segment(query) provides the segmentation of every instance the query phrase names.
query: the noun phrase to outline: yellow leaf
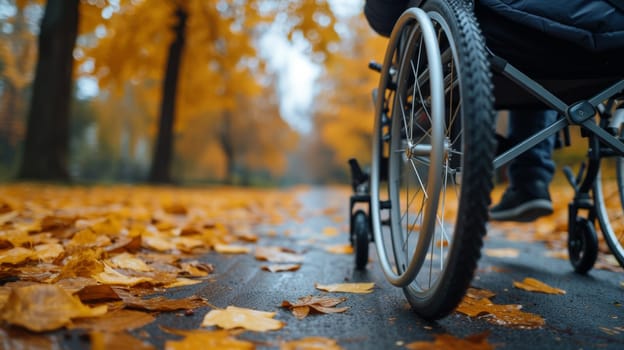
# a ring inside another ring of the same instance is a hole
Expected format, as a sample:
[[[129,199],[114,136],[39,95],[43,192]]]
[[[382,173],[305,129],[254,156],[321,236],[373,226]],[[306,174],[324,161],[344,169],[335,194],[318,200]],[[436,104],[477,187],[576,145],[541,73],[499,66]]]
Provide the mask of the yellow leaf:
[[[152,271],[153,269],[147,265],[144,261],[131,254],[127,253],[123,253],[115,256],[109,260],[110,265],[115,268],[129,269],[131,270],[147,272],[148,271]]]
[[[514,287],[528,291],[535,292],[540,292],[548,294],[566,294],[566,291],[564,290],[552,287],[538,280],[533,278],[527,277],[521,282],[514,281],[513,284]]]
[[[280,350],[338,350],[342,349],[335,340],[327,338],[321,337],[306,337],[301,339],[288,341],[284,342],[280,344]]]
[[[15,288],[12,290],[6,303],[0,313],[1,318],[6,322],[24,327],[30,330],[38,332],[54,330],[70,324],[71,319],[77,318],[101,316],[107,312],[107,306],[104,305],[93,308],[83,305],[78,298],[71,295],[62,288],[54,285],[37,285]]]
[[[343,244],[328,246],[325,249],[327,252],[335,254],[353,254],[354,251],[352,246],[351,245],[347,243],[348,244]]]
[[[188,286],[198,284],[202,282],[201,280],[196,280],[185,278],[178,278],[173,282],[169,283],[165,285],[165,288],[172,288],[177,287]]]
[[[451,349],[474,350],[493,350],[494,346],[487,341],[488,332],[477,334],[464,338],[457,338],[449,334],[440,334],[434,335],[436,339],[432,342],[424,341],[419,341],[411,343],[405,345],[405,347],[411,350],[444,350]]]
[[[346,283],[326,285],[319,284],[315,284],[315,288],[325,291],[330,292],[361,293],[359,294],[366,293],[371,293],[374,287],[374,283],[370,282],[371,283]]]
[[[216,244],[215,243],[214,249],[216,252],[224,254],[246,254],[250,252],[251,248],[247,246],[238,245]]]
[[[288,263],[286,262],[295,263],[301,262],[305,259],[303,256],[295,253],[291,250],[287,248],[279,247],[260,246],[255,248],[255,259],[262,261],[267,261],[277,263]]]
[[[104,271],[97,274],[92,277],[101,283],[113,285],[133,286],[135,285],[146,282],[150,283],[154,281],[150,278],[146,277],[131,277],[123,274],[117,271],[111,267],[105,264]]]
[[[5,250],[0,252],[0,264],[10,264],[15,265],[20,264],[24,262],[34,255],[33,251],[29,249],[21,247],[16,247],[11,249]]]
[[[329,237],[333,237],[338,235],[339,233],[338,229],[335,227],[325,227],[322,232],[322,234]]]
[[[178,330],[172,330],[164,329],[171,333],[183,336],[185,337],[180,340],[168,340],[165,344],[165,350],[178,350],[201,349],[220,349],[243,350],[250,350],[255,348],[254,344],[250,342],[234,338],[230,333],[224,330],[209,331],[197,330],[188,331]]]
[[[33,257],[41,261],[48,262],[52,262],[62,254],[63,254],[65,250],[61,244],[55,243],[50,243],[48,244],[39,244],[34,247],[35,253]]]
[[[253,331],[263,332],[273,330],[277,330],[283,328],[284,324],[283,322],[273,319],[275,312],[268,312],[232,306],[228,306],[225,310],[212,310],[205,316],[201,325],[204,327],[209,326],[218,326],[225,329],[241,328]]]
[[[271,265],[265,265],[261,266],[261,269],[266,271],[275,272],[283,272],[288,271],[290,272],[299,270],[299,269],[301,265],[299,264],[273,264]]]
[[[103,330],[90,333],[91,346],[91,350],[125,349],[142,350],[153,350],[155,347],[123,331],[112,332],[108,330]]]
[[[519,252],[517,249],[511,248],[491,248],[487,249],[484,249],[484,252],[487,256],[499,258],[516,258],[519,256]]]

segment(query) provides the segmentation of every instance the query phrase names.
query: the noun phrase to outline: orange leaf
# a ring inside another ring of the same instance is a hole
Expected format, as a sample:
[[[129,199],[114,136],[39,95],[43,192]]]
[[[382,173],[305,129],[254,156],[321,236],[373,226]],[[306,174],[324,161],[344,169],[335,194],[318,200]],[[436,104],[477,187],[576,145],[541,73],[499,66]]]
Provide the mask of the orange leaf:
[[[125,332],[117,331],[119,332],[97,331],[90,334],[91,346],[91,350],[123,349],[144,350],[153,350],[155,347],[136,338]]]
[[[82,304],[78,298],[73,296],[60,287],[53,285],[37,285],[16,288],[12,289],[7,302],[0,312],[0,318],[9,323],[19,325],[33,331],[46,331],[58,329],[69,324],[71,319],[85,317],[101,316],[107,312],[107,305],[91,308]]]
[[[566,291],[564,290],[552,287],[538,280],[533,278],[527,277],[521,282],[514,281],[513,286],[519,289],[534,292],[540,292],[548,294],[566,294]]]
[[[327,338],[321,337],[306,337],[301,339],[288,341],[284,342],[280,344],[280,350],[338,350],[342,349],[335,340]]]
[[[369,283],[346,283],[326,285],[319,284],[315,284],[315,288],[321,290],[329,292],[334,292],[357,293],[361,294],[372,293],[375,284],[371,282]]]
[[[531,329],[540,327],[545,323],[544,319],[538,315],[521,311],[521,305],[502,305],[494,304],[487,298],[476,299],[466,296],[457,308],[456,311],[471,317],[482,317],[491,323],[499,325],[514,327]]]
[[[254,344],[250,342],[234,338],[228,331],[222,330],[211,331],[197,330],[189,331],[164,329],[167,331],[174,334],[184,336],[184,338],[180,340],[169,340],[165,342],[165,350],[209,349],[220,349],[243,350],[250,350],[255,348]]]
[[[464,338],[457,338],[448,334],[443,334],[435,335],[435,339],[433,342],[421,341],[406,344],[405,347],[412,350],[445,350],[450,349],[473,350],[491,350],[495,347],[487,341],[488,332],[483,333],[477,334]]]
[[[242,308],[233,306],[229,306],[224,310],[211,310],[205,317],[202,323],[202,326],[218,326],[225,329],[243,328],[249,330],[261,332],[280,329],[284,326],[283,322],[273,319],[276,313],[272,312],[257,311],[252,309]]]
[[[250,252],[251,248],[247,246],[239,245],[216,244],[215,244],[214,246],[214,250],[219,253],[226,254],[246,254]]]

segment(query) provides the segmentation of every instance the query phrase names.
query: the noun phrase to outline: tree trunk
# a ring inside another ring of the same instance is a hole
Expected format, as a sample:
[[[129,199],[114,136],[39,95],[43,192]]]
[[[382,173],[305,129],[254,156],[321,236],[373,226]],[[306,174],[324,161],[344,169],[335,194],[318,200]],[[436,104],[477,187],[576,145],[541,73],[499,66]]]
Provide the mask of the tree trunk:
[[[226,166],[225,183],[230,185],[234,185],[235,165],[235,153],[234,144],[232,136],[232,116],[231,112],[226,110],[223,114],[223,119],[221,124],[222,128],[219,136],[219,140],[223,153],[224,151]]]
[[[73,51],[77,34],[79,11],[79,0],[48,0],[41,24],[39,39],[39,55],[33,87],[33,93],[27,120],[27,127],[22,161],[18,174],[18,178],[36,180],[52,180],[65,181],[69,180],[68,166],[69,134],[69,114],[72,89]]]
[[[175,108],[178,79],[185,39],[186,31],[186,22],[188,15],[184,8],[178,7],[176,11],[178,22],[174,28],[175,34],[175,38],[169,48],[169,53],[163,86],[163,92],[158,132],[155,149],[150,170],[149,181],[153,183],[170,183],[172,180],[170,170],[172,161],[173,147],[173,129],[175,118]]]

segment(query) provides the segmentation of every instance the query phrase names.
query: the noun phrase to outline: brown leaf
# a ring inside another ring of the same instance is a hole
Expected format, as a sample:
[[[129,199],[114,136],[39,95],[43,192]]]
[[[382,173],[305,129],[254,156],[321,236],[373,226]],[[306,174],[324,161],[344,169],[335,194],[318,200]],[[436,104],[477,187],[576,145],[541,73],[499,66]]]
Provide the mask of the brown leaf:
[[[283,342],[280,345],[280,350],[338,350],[342,349],[335,340],[329,338],[319,337],[305,337],[305,338]]]
[[[58,337],[52,335],[38,334],[16,327],[11,327],[7,329],[0,328],[0,349],[13,350],[50,350],[63,349],[59,343]]]
[[[88,285],[79,290],[76,294],[82,302],[99,302],[121,300],[121,298],[110,285],[101,285],[97,284],[95,285]]]
[[[187,262],[183,262],[179,264],[180,268],[183,270],[183,274],[193,277],[202,277],[206,276],[210,274],[214,271],[214,265],[206,263],[202,263],[198,261],[189,261]]]
[[[128,308],[141,310],[156,311],[170,311],[190,309],[208,305],[206,301],[199,296],[195,296],[179,299],[170,299],[160,296],[148,299],[143,299],[128,295],[121,295],[122,299]]]
[[[564,290],[552,287],[538,280],[533,278],[527,277],[521,282],[514,281],[513,286],[519,289],[534,292],[539,292],[549,294],[566,294],[566,291]]]
[[[168,332],[179,335],[184,336],[184,338],[180,340],[169,340],[165,342],[165,350],[177,350],[200,349],[220,349],[243,350],[250,350],[255,348],[254,344],[250,342],[234,338],[228,331],[224,330],[207,331],[201,330],[184,331],[182,330],[172,330],[166,329]]]
[[[445,350],[449,349],[468,350],[493,350],[495,346],[487,342],[488,331],[483,333],[477,334],[464,338],[457,338],[449,334],[439,334],[435,335],[435,339],[433,342],[421,341],[413,342],[405,345],[405,347],[411,350]]]
[[[296,318],[300,319],[304,318],[312,311],[323,314],[334,313],[341,313],[347,311],[349,307],[334,308],[338,304],[344,302],[347,298],[337,298],[314,296],[306,296],[298,299],[298,301],[294,303],[284,300],[281,305],[282,307],[291,309]]]
[[[268,312],[232,306],[228,306],[225,310],[212,310],[205,316],[201,325],[204,327],[209,326],[218,326],[225,329],[230,329],[241,328],[254,331],[263,332],[271,330],[277,330],[283,328],[284,324],[283,322],[273,319],[275,312]]]
[[[62,288],[55,285],[46,285],[40,284],[11,289],[7,302],[0,312],[0,317],[6,322],[24,327],[30,330],[39,332],[53,330],[60,328],[69,324],[71,319],[85,317],[101,316],[107,312],[107,308],[105,305],[91,308],[82,304],[78,298],[71,295]]]
[[[139,311],[122,309],[109,312],[102,316],[94,318],[83,318],[72,321],[71,329],[75,328],[86,329],[95,331],[110,332],[120,332],[140,328],[154,321],[155,317],[151,314]]]
[[[342,283],[338,284],[324,285],[316,283],[314,288],[321,290],[329,292],[334,292],[357,293],[362,294],[371,293],[374,287],[374,283],[370,282],[371,283]]]
[[[262,270],[272,272],[286,272],[286,271],[290,272],[300,270],[298,269],[302,266],[299,264],[274,264],[270,265],[262,265],[261,268]]]
[[[142,350],[152,350],[156,348],[154,346],[132,336],[125,332],[117,331],[119,332],[98,331],[90,333],[91,346],[91,350],[125,349]]]
[[[291,250],[287,248],[281,247],[258,246],[255,250],[255,259],[262,261],[267,261],[275,263],[298,263],[303,262],[304,258],[303,256],[295,253]]]

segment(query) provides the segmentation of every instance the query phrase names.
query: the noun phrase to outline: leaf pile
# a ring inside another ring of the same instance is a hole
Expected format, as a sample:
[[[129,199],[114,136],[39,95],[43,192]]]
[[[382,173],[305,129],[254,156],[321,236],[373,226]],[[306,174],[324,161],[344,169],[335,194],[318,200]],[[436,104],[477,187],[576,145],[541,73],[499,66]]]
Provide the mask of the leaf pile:
[[[258,238],[251,230],[258,224],[279,224],[287,217],[296,217],[299,206],[290,193],[215,188],[202,195],[192,189],[116,186],[112,187],[61,187],[31,184],[0,186],[0,320],[37,332],[53,330],[64,327],[91,329],[96,332],[116,332],[142,326],[154,320],[153,313],[194,309],[208,304],[197,296],[174,300],[159,295],[165,289],[202,283],[216,268],[197,259],[211,250],[227,253],[248,253]],[[103,345],[108,342],[107,337],[95,332],[92,338]],[[282,251],[281,259],[290,254]],[[290,265],[289,271],[297,270]]]

